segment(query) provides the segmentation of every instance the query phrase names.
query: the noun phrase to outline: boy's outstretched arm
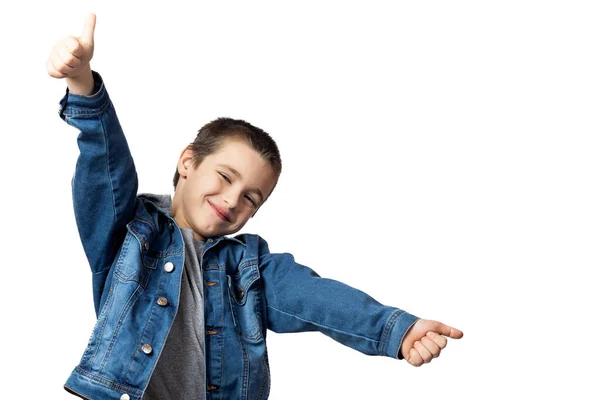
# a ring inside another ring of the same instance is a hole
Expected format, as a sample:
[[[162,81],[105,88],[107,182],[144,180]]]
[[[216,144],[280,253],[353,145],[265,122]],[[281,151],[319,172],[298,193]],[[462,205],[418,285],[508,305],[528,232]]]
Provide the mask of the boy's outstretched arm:
[[[280,333],[310,331],[319,331],[345,345],[369,355],[378,355],[404,359],[414,366],[419,366],[438,356],[446,344],[446,336],[454,338],[462,338],[462,332],[436,321],[421,319],[397,308],[383,305],[365,293],[341,282],[321,277],[310,268],[295,262],[294,256],[288,253],[271,253],[265,240],[260,238],[259,262],[260,274],[266,301],[265,315],[268,329]]]
[[[459,339],[463,336],[463,332],[437,321],[420,319],[408,330],[402,342],[399,356],[403,357],[412,365],[418,367],[425,363],[429,363],[432,359],[438,357],[442,349],[446,347],[447,341],[446,336],[455,339]]]
[[[81,241],[92,271],[94,304],[97,315],[104,301],[104,288],[110,278],[109,272],[126,232],[126,226],[134,216],[138,183],[134,162],[114,108],[101,77],[96,71],[92,72],[90,65],[94,49],[94,33],[96,18],[94,14],[89,14],[86,20],[82,37],[65,37],[56,43],[46,64],[48,74],[55,78],[65,78],[68,86],[67,92],[60,102],[61,106],[59,114],[67,123],[80,131],[77,141],[80,151],[72,181],[72,195],[75,218]]]

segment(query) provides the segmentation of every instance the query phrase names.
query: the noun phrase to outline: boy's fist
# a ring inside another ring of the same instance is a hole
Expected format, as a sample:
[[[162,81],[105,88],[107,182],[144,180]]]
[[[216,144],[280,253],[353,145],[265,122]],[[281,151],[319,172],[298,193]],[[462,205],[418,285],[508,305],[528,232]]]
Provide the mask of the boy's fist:
[[[409,329],[404,338],[401,345],[401,355],[412,365],[417,367],[429,362],[434,358],[438,357],[442,349],[446,347],[447,341],[446,336],[451,338],[458,339],[463,336],[463,332],[437,321],[420,319]]]
[[[89,63],[93,56],[94,48],[94,32],[96,20],[95,14],[89,14],[86,18],[83,33],[81,37],[68,36],[61,39],[55,44],[50,54],[46,65],[48,74],[55,78],[71,78],[75,79],[79,77],[83,74],[90,74],[90,67]]]

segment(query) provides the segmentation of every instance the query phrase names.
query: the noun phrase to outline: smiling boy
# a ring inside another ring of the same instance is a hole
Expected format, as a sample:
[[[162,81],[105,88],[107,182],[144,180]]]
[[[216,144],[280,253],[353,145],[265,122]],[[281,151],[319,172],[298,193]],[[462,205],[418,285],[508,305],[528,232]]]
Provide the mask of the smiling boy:
[[[206,143],[211,137],[214,142],[215,132],[231,132],[213,152],[204,145],[204,149],[195,150],[192,146],[184,150],[179,159],[176,175],[174,179],[175,189],[172,212],[173,216],[179,227],[193,229],[195,240],[204,240],[209,236],[222,236],[239,231],[264,203],[275,187],[281,168],[281,162],[276,160],[272,166],[266,154],[261,155],[237,132],[241,130],[256,137],[265,133],[244,121],[222,118],[205,125],[199,132],[197,142]],[[210,153],[202,159],[195,154],[201,151]],[[278,153],[270,156],[274,160],[279,158]]]
[[[296,262],[290,253],[271,253],[265,240],[255,234],[227,235],[238,232],[266,201],[276,185],[282,166],[277,145],[267,133],[242,120],[219,118],[201,128],[193,143],[181,152],[174,178],[175,195],[137,194],[137,172],[119,121],[101,76],[89,67],[93,54],[94,14],[87,18],[82,38],[64,37],[54,47],[46,64],[49,76],[66,79],[68,88],[61,102],[60,117],[79,130],[78,143],[80,152],[72,182],[75,217],[81,240],[92,271],[94,303],[97,321],[84,354],[64,385],[66,391],[85,399],[268,399],[270,387],[270,375],[266,343],[267,329],[277,332],[319,331],[339,342],[364,353],[403,359],[417,367],[439,356],[446,343],[446,337],[461,338],[462,332],[436,321],[420,319],[400,309],[382,305],[365,293],[334,280],[322,278],[313,270]]]

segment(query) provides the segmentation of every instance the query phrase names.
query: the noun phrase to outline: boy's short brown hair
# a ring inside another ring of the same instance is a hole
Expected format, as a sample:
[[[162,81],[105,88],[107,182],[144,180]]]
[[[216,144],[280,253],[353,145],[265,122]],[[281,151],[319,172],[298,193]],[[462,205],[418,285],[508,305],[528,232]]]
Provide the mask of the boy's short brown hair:
[[[195,139],[188,147],[193,151],[194,155],[192,162],[194,169],[203,161],[205,157],[219,150],[221,146],[226,138],[236,138],[242,140],[255,150],[266,161],[270,164],[278,179],[282,169],[282,164],[278,147],[270,135],[261,129],[243,120],[221,117],[203,126],[199,131]],[[172,181],[175,189],[180,177],[177,167]],[[267,198],[271,195],[268,193]]]

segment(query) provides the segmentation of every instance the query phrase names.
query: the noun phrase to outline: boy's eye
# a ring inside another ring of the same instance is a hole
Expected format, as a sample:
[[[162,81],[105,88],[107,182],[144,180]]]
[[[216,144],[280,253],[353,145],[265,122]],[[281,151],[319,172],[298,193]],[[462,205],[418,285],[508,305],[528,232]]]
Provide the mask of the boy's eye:
[[[250,196],[246,195],[245,197],[255,208],[257,205],[257,204]],[[224,174],[220,172],[218,172],[220,176],[224,179],[229,183],[231,183],[231,182],[227,175]]]
[[[256,202],[249,196],[245,196],[253,205],[254,206],[256,207]]]
[[[219,173],[227,182],[231,183],[230,179],[224,174],[219,172]]]

